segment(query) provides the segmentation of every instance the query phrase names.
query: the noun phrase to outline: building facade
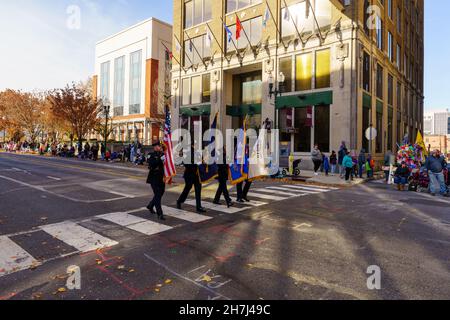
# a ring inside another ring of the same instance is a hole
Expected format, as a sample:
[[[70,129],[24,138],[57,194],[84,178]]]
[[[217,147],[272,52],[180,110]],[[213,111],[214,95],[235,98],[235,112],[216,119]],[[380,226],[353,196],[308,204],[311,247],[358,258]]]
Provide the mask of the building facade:
[[[447,135],[425,135],[424,138],[424,142],[428,150],[432,151],[433,150],[440,150],[442,153],[446,155],[450,153],[449,143],[449,139]]]
[[[330,0],[221,0],[174,0],[174,32],[172,85],[174,125],[191,130],[195,122],[201,122],[206,130],[214,115],[219,114],[219,129],[240,128],[244,118],[248,117],[250,127],[257,129],[267,125],[280,130],[280,152],[282,157],[291,153],[306,160],[316,143],[324,154],[338,149],[342,140],[353,150],[365,149],[381,160],[386,150],[394,150],[407,133],[413,140],[418,130],[423,131],[423,0],[346,1]],[[376,138],[369,142],[364,132],[372,125],[378,132]]]
[[[446,135],[450,137],[450,112],[446,111],[447,112],[439,112],[434,114],[434,130],[433,134],[438,135]]]
[[[93,78],[93,86],[94,96],[102,99],[104,103],[110,106],[111,128],[111,140],[126,143],[138,141],[146,145],[151,144],[151,141],[161,137],[161,129],[164,122],[164,110],[170,92],[170,58],[168,52],[172,45],[172,26],[155,18],[151,18],[101,41],[96,44],[95,74]]]

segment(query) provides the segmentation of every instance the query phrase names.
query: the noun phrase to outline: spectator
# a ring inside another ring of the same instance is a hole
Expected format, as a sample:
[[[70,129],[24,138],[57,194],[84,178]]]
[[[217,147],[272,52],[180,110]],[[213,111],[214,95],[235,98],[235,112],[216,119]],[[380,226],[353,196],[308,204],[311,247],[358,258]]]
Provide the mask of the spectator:
[[[350,156],[350,152],[347,151],[347,152],[342,162],[342,168],[345,168],[345,181],[349,183],[350,179],[352,172],[354,164],[353,163],[352,157]]]
[[[360,179],[364,178],[363,177],[363,173],[365,166],[367,159],[366,161],[365,149],[361,149],[358,159],[358,171]]]
[[[436,191],[438,184],[440,187],[440,192],[444,197],[449,197],[446,184],[443,170],[447,168],[447,164],[444,157],[441,155],[439,150],[434,150],[431,156],[427,158],[425,165],[429,175],[430,179],[430,190],[432,195],[434,196],[436,195]]]
[[[343,178],[345,173],[345,169],[346,169],[343,165],[343,161],[348,152],[345,141],[342,141],[342,143],[338,152],[338,162],[340,174],[340,177]]]
[[[323,157],[321,152],[319,149],[318,145],[315,145],[313,150],[311,154],[314,167],[314,173],[317,177],[318,173],[318,171],[322,164],[322,161]]]
[[[337,155],[335,151],[333,150],[331,155],[330,158],[331,172],[332,174],[336,174],[337,164],[338,163],[337,159]]]
[[[399,191],[404,191],[404,187],[408,182],[408,178],[410,174],[409,168],[407,167],[405,162],[402,162],[401,166],[398,167],[395,173],[394,183],[397,184],[397,187]]]

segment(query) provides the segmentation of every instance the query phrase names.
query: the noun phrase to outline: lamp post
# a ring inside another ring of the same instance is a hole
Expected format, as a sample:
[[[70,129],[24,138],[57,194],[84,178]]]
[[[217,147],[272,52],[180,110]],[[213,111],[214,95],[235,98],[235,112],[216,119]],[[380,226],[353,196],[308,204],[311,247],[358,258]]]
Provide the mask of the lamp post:
[[[105,103],[106,102],[103,106],[103,110],[105,115],[105,124],[104,139],[104,143],[105,149],[107,148],[108,128],[108,119],[110,111],[110,106],[108,101],[106,99]]]
[[[270,100],[274,95],[275,97],[275,98],[282,95],[283,92],[284,94],[285,84],[285,76],[283,72],[280,72],[279,75],[278,85],[277,88],[273,88],[275,87],[275,83],[274,79],[272,75],[269,75],[268,81],[269,85],[269,96]]]

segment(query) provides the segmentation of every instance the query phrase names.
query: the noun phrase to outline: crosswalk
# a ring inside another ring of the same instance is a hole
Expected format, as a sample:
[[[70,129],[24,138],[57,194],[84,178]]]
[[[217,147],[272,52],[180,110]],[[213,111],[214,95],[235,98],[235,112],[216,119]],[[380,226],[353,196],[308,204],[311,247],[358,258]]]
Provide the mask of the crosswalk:
[[[208,221],[214,218],[214,215],[235,214],[262,207],[270,203],[331,192],[338,189],[334,188],[295,184],[291,185],[269,186],[262,188],[254,188],[248,195],[250,202],[239,204],[229,208],[225,205],[215,205],[211,199],[202,200],[202,205],[209,211],[205,214],[198,214],[193,212],[196,204],[194,200],[190,199],[186,202],[183,210],[163,205],[164,215],[181,223],[168,225],[163,223],[152,221],[152,217],[147,213],[147,209],[141,208],[126,212],[117,212],[95,216],[80,222],[69,221],[43,226],[29,232],[30,236],[36,235],[39,231],[51,237],[55,242],[59,242],[73,249],[71,254],[91,252],[95,250],[117,246],[120,242],[102,234],[97,230],[90,230],[86,223],[95,221],[97,224],[108,223],[112,224],[119,228],[127,229],[145,236],[153,236],[187,224],[194,224]],[[50,260],[53,260],[59,256],[44,261],[34,258],[40,255],[39,248],[24,250],[14,239],[14,235],[9,236],[0,236],[0,277],[41,265]]]

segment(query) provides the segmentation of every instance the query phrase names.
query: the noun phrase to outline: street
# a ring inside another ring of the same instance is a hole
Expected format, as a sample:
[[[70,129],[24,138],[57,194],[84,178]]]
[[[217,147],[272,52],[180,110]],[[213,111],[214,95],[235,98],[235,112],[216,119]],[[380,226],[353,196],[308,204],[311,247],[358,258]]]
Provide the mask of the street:
[[[181,211],[176,209],[176,201],[183,188],[180,172],[173,186],[169,187],[163,200],[167,220],[162,223],[145,208],[151,196],[150,188],[145,182],[147,171],[142,168],[131,168],[108,164],[0,153],[0,300],[17,299],[35,300],[116,299],[168,300],[177,299],[217,300],[376,299],[449,299],[450,292],[450,200],[418,193],[402,192],[378,182],[339,188],[272,180],[258,181],[253,185],[249,197],[253,202],[231,207],[213,205],[212,200],[218,185],[213,183],[203,188],[203,206],[209,210],[205,215],[196,214],[193,193]],[[381,271],[381,289],[369,290],[367,283],[369,266],[378,266]],[[79,267],[81,288],[72,290],[66,287],[70,266]]]

